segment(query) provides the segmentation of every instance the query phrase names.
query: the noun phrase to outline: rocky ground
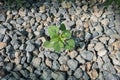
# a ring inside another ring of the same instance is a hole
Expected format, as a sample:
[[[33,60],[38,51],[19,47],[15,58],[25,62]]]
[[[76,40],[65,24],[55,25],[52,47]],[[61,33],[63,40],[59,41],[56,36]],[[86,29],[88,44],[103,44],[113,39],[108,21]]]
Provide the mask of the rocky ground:
[[[0,6],[0,20],[0,80],[120,80],[120,12],[116,9],[112,9],[116,7],[112,5],[107,8],[100,5],[100,3],[95,1],[93,2],[85,0],[80,0],[59,3],[56,1],[48,2],[51,0],[44,2],[38,2],[31,5],[28,3],[25,4],[26,7],[22,7],[18,9],[4,9],[3,6]],[[67,29],[71,30],[73,37],[76,43],[75,49],[71,51],[64,51],[59,54],[49,49],[45,49],[42,45],[46,38],[47,33],[46,32],[49,25],[59,25],[62,23],[66,24]]]

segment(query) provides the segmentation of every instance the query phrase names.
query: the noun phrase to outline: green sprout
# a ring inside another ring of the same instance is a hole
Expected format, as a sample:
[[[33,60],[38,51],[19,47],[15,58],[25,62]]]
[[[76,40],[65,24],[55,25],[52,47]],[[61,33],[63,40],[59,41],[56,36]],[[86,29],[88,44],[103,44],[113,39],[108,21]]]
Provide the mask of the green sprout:
[[[60,52],[60,51],[65,49],[70,50],[71,50],[75,47],[75,43],[73,39],[71,38],[71,34],[70,30],[66,30],[66,28],[64,24],[61,24],[59,29],[58,26],[50,26],[48,29],[48,33],[50,37],[50,40],[49,41],[45,41],[43,45],[44,47],[49,48],[53,48],[55,51]]]

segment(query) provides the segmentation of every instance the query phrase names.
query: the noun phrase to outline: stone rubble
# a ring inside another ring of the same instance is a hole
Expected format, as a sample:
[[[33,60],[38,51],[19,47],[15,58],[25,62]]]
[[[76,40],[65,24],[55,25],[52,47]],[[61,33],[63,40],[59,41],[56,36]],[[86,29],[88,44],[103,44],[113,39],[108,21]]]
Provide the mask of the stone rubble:
[[[74,2],[70,1],[64,1],[60,3],[58,0],[49,0],[45,1],[43,0],[39,0],[39,2],[35,2],[31,0],[33,2],[28,2],[23,5],[25,6],[18,9],[8,9],[10,10],[5,9],[5,13],[3,12],[4,6],[0,6],[0,19],[0,80],[44,80],[100,80],[120,80],[120,16],[118,11],[113,10],[113,5],[108,6],[108,8],[104,8],[97,0],[93,0],[93,2],[85,0],[74,0]],[[75,41],[76,45],[74,50],[68,51],[67,50],[57,53],[54,51],[43,47],[43,42],[47,39],[48,35],[47,28],[51,25],[60,25],[61,23],[65,23],[66,28],[71,30],[73,38]]]

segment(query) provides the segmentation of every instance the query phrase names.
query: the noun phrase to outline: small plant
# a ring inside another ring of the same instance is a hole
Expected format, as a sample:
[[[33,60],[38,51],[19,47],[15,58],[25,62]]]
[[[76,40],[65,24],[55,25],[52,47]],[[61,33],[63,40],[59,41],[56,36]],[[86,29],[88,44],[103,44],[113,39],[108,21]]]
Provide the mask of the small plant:
[[[71,34],[70,30],[66,30],[66,28],[64,24],[61,24],[59,28],[57,27],[59,26],[50,26],[48,29],[48,33],[50,37],[50,40],[49,41],[45,41],[43,45],[44,47],[48,48],[52,48],[56,51],[58,52],[64,49],[71,50],[75,47],[75,43],[73,39],[71,38]]]
[[[16,2],[17,7],[21,7],[22,5],[23,0],[6,0],[6,4],[10,6],[11,5],[14,3],[15,4]]]
[[[110,5],[114,2],[116,4],[120,6],[120,0],[106,0],[104,3],[104,5],[108,7]]]

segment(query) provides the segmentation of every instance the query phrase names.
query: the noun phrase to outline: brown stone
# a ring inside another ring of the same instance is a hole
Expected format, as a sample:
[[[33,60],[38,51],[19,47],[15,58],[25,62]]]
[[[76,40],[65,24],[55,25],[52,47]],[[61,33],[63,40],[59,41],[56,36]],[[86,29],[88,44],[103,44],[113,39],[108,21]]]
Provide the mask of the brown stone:
[[[63,71],[68,71],[68,66],[64,64],[63,63],[60,67],[60,70]]]
[[[50,59],[47,58],[45,61],[46,65],[50,67],[52,67],[52,63]]]
[[[89,72],[88,73],[90,77],[90,78],[95,80],[98,76],[98,72],[96,70],[92,70]]]
[[[6,47],[7,45],[8,44],[4,42],[0,42],[0,49],[2,49]]]

